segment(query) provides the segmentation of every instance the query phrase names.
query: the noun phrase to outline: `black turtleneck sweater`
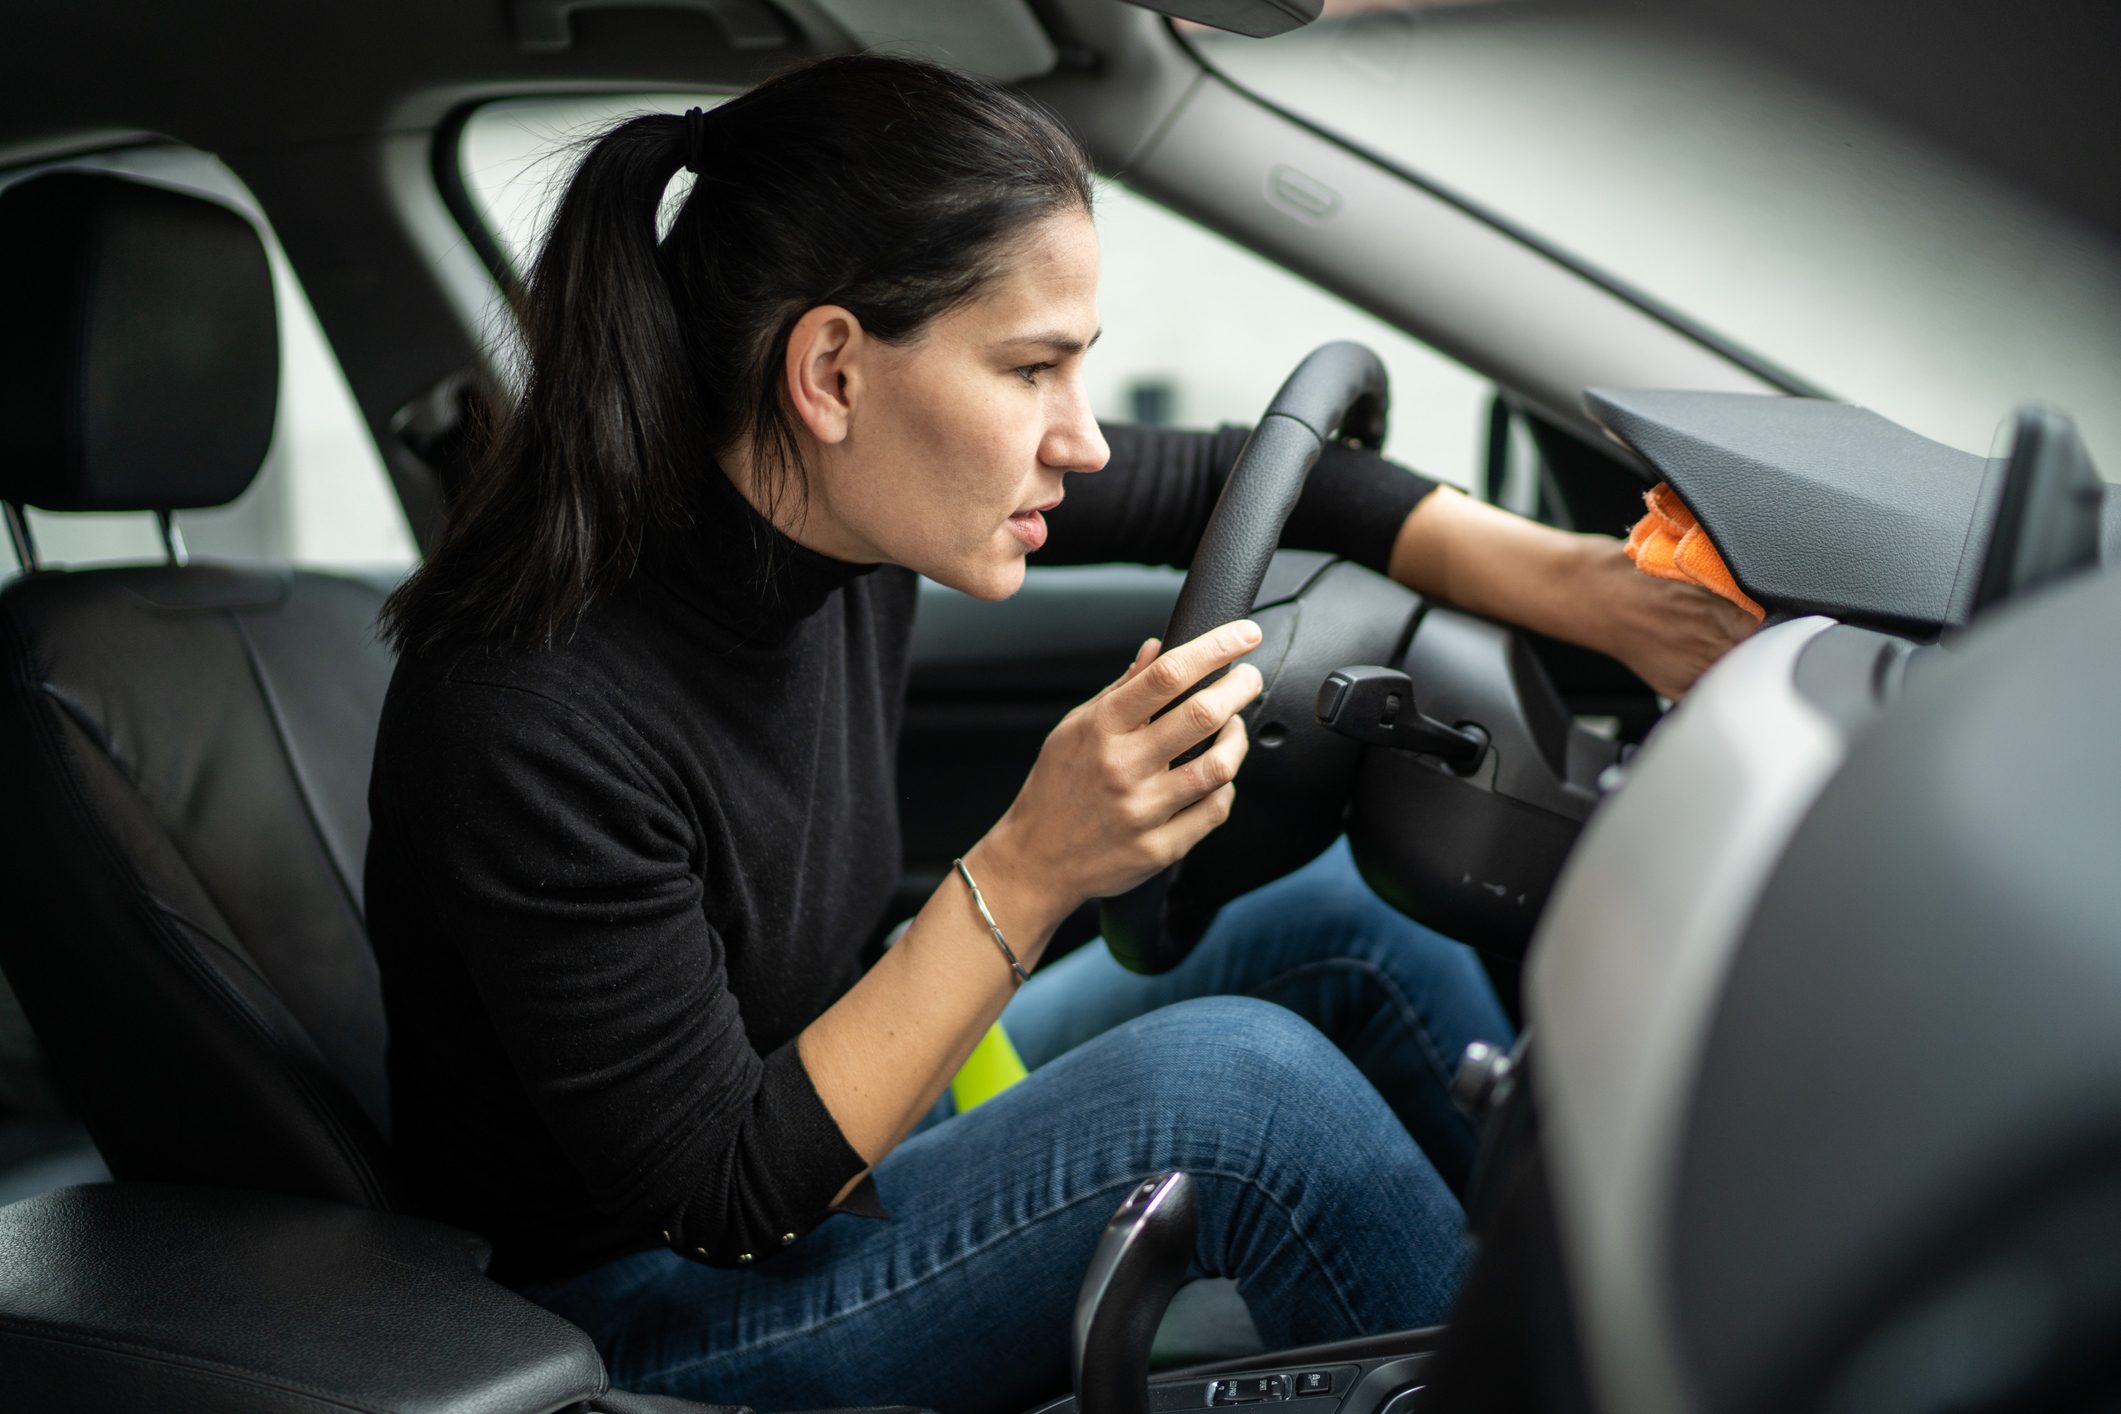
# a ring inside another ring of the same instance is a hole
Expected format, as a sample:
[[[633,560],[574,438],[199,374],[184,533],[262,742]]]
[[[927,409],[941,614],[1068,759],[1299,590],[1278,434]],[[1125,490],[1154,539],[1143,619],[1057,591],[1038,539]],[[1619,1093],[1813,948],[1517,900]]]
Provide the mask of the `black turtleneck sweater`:
[[[660,1243],[719,1266],[765,1259],[812,1228],[862,1163],[824,1107],[796,1051],[796,1035],[850,986],[900,868],[894,765],[916,595],[910,572],[831,561],[781,537],[715,472],[695,554],[682,571],[645,577],[592,610],[568,642],[544,651],[417,653],[400,660],[384,707],[373,772],[366,905],[388,1010],[394,1142],[419,1209],[489,1235],[497,1277],[517,1281],[569,1274]],[[1108,469],[1071,479],[1039,563],[1187,563],[1244,436],[1113,428]],[[1286,543],[1334,551],[1382,569],[1399,524],[1432,483],[1366,454],[1329,449],[1291,519]]]

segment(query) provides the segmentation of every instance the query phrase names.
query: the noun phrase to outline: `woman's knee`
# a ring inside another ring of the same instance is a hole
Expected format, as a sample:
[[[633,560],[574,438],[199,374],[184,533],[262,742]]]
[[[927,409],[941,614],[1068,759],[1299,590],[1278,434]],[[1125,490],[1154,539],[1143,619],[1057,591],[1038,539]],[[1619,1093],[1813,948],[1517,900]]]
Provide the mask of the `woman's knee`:
[[[1270,1142],[1305,1143],[1307,1133],[1351,1124],[1396,1125],[1387,1106],[1347,1057],[1311,1023],[1278,1004],[1246,997],[1218,996],[1180,1002],[1130,1021],[1103,1037],[1101,1063],[1111,1071],[1102,1086],[1110,1110],[1131,1108],[1170,1128],[1182,1147],[1223,1151]]]
[[[1164,1073],[1200,1076],[1218,1072],[1231,1079],[1262,1078],[1304,1070],[1332,1051],[1313,1026],[1295,1013],[1274,1003],[1243,996],[1209,996],[1174,1003],[1123,1024],[1113,1033],[1123,1046]]]

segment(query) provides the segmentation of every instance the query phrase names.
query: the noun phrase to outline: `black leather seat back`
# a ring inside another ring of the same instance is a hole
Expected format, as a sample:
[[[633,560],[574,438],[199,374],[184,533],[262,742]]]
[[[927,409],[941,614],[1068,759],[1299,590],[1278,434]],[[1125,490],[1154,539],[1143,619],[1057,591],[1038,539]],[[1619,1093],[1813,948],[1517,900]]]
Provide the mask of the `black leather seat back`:
[[[392,660],[373,630],[383,593],[360,581],[273,567],[202,565],[30,572],[0,591],[0,821],[0,960],[54,1067],[116,1176],[270,1189],[380,1205],[387,1203],[385,1038],[378,979],[360,914],[369,757]],[[199,198],[97,174],[36,178],[0,193],[0,265],[18,283],[57,271],[0,334],[0,478],[0,498],[58,509],[183,509],[233,500],[254,476],[268,444],[277,394],[277,328],[264,249],[245,217]]]

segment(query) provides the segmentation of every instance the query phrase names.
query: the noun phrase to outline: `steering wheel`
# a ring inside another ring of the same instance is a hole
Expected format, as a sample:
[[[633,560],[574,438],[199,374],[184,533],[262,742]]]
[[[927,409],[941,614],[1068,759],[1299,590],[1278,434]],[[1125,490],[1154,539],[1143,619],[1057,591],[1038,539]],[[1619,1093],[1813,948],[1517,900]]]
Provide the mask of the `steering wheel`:
[[[1174,647],[1252,611],[1286,523],[1309,474],[1330,439],[1376,450],[1383,443],[1389,402],[1388,379],[1380,359],[1365,345],[1341,340],[1321,346],[1304,359],[1281,386],[1238,457],[1209,520],[1162,640]],[[1183,860],[1122,895],[1102,901],[1100,922],[1112,956],[1133,971],[1154,974],[1174,968],[1195,946],[1214,912],[1195,909],[1174,917],[1169,899],[1185,865]],[[1173,700],[1167,712],[1221,676],[1219,669]],[[1172,764],[1180,765],[1207,748],[1203,740]],[[1269,696],[1264,689],[1255,707]]]

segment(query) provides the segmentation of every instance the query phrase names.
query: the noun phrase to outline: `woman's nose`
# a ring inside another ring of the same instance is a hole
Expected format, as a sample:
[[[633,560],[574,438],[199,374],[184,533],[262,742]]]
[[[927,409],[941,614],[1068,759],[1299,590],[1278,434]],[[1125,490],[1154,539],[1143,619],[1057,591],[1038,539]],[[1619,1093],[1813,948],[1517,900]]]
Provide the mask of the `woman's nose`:
[[[1047,465],[1069,472],[1096,472],[1109,461],[1110,449],[1086,397],[1077,397],[1068,415],[1059,419],[1049,427],[1043,458]]]

